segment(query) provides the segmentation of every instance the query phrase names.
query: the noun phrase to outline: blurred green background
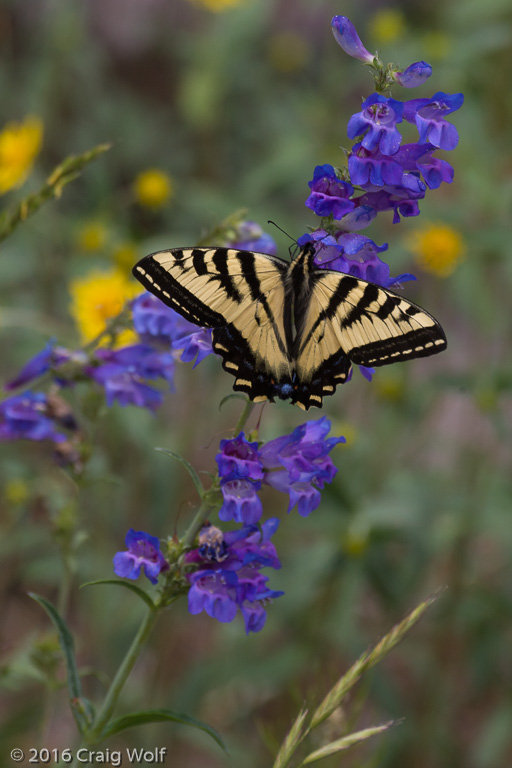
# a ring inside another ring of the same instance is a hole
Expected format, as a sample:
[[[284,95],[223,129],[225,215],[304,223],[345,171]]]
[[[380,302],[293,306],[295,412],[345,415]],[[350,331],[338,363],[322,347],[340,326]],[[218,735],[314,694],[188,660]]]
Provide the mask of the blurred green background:
[[[404,717],[403,723],[377,740],[323,764],[388,768],[501,768],[512,765],[512,613],[511,282],[510,213],[512,208],[511,91],[512,10],[507,0],[406,2],[307,0],[241,0],[215,12],[199,0],[90,0],[84,3],[3,0],[0,10],[2,125],[34,114],[45,124],[43,149],[25,186],[3,196],[5,206],[36,189],[64,156],[110,140],[113,147],[0,247],[0,375],[5,382],[53,336],[72,349],[81,343],[69,311],[71,281],[95,269],[128,268],[137,258],[160,248],[191,245],[241,205],[264,227],[270,217],[296,238],[316,222],[304,203],[315,164],[343,164],[347,120],[373,88],[368,71],[334,44],[329,25],[333,14],[349,15],[369,49],[404,67],[423,58],[434,66],[433,78],[419,90],[392,94],[400,99],[463,91],[467,101],[454,117],[461,143],[448,159],[455,167],[455,183],[427,193],[419,217],[394,226],[386,213],[365,232],[378,243],[389,242],[391,273],[416,272],[419,283],[407,283],[405,293],[440,318],[449,339],[447,354],[378,371],[371,385],[358,375],[324,404],[334,432],[349,439],[331,455],[340,472],[315,513],[305,520],[285,513],[285,499],[268,489],[264,513],[284,518],[275,540],[283,565],[269,583],[287,593],[269,609],[266,628],[247,638],[240,621],[223,627],[204,615],[191,617],[182,603],[162,617],[150,647],[130,677],[121,709],[167,706],[204,719],[220,730],[231,748],[231,759],[195,731],[161,725],[129,732],[108,747],[168,745],[175,768],[265,767],[306,697],[319,699],[356,657],[428,594],[445,585],[449,588],[402,645],[360,685],[332,736],[357,712],[361,726]],[[78,583],[111,576],[111,559],[131,525],[163,538],[185,528],[193,511],[194,489],[181,467],[152,449],[159,445],[181,453],[199,469],[212,471],[218,442],[238,420],[240,402],[217,406],[233,382],[211,357],[196,369],[178,364],[175,391],[156,416],[134,408],[105,410],[91,437],[94,451],[80,493],[65,473],[54,466],[48,445],[23,442],[0,445],[2,587],[2,749],[36,747],[43,719],[42,746],[64,748],[76,740],[64,688],[44,697],[40,661],[54,658],[54,643],[47,617],[25,594],[32,589],[55,601],[62,572],[55,535],[76,524],[82,533],[67,618],[75,633],[87,694],[98,700],[140,620],[141,605],[109,586],[77,591]],[[435,222],[449,225],[466,243],[466,259],[446,279],[420,271],[407,244],[411,234]],[[304,422],[304,414],[281,403],[263,409],[260,436],[265,441]],[[133,180],[151,167],[167,175],[172,186],[161,206],[141,205]],[[289,240],[275,231],[281,254],[286,256]]]

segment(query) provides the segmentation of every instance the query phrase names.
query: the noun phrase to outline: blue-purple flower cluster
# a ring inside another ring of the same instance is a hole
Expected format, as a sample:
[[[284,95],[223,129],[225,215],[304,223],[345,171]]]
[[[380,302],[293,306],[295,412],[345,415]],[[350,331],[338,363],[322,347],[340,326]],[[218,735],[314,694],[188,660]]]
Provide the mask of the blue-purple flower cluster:
[[[368,238],[356,233],[368,226],[381,211],[393,211],[393,222],[398,223],[401,217],[417,216],[420,212],[419,201],[424,198],[427,189],[437,189],[443,182],[452,183],[454,172],[450,164],[433,153],[439,150],[453,150],[458,142],[457,129],[445,119],[463,105],[463,95],[438,92],[431,97],[402,101],[373,92],[363,103],[361,110],[349,118],[347,134],[355,143],[348,155],[348,168],[338,174],[332,165],[325,164],[315,168],[306,205],[322,219],[314,232],[299,238],[299,244],[313,242],[316,250],[315,262],[318,266],[345,272],[385,287],[395,286],[414,277],[408,273],[392,278],[388,266],[378,256],[388,245],[378,246]],[[333,36],[346,53],[370,66],[378,76],[387,72],[386,88],[395,82],[408,89],[422,84],[431,76],[432,68],[426,62],[416,62],[401,73],[390,66],[386,70],[377,57],[369,53],[362,43],[353,25],[347,17],[335,16],[332,21]],[[418,131],[417,143],[402,144],[402,135],[399,128],[404,122],[415,125]]]
[[[279,526],[278,518],[272,518],[259,525],[263,509],[258,493],[264,483],[289,496],[288,513],[296,506],[300,516],[306,517],[319,506],[322,489],[326,483],[331,483],[337,471],[329,455],[335,445],[346,442],[344,437],[327,437],[331,427],[327,417],[298,426],[291,434],[279,437],[260,446],[257,442],[247,440],[243,433],[232,439],[222,440],[216,458],[223,500],[218,516],[222,522],[233,521],[242,525],[239,530],[226,532],[211,524],[205,524],[199,535],[198,546],[185,556],[190,586],[188,598],[190,613],[196,614],[202,611],[222,622],[233,621],[239,610],[243,616],[247,633],[261,630],[266,620],[265,604],[284,593],[267,588],[268,577],[261,573],[262,568],[281,568],[274,545],[269,541]],[[154,584],[160,567],[162,571],[167,563],[157,557],[156,539],[146,534],[130,532],[127,538],[128,552],[117,553],[114,559],[114,569],[118,576],[137,578],[144,560],[141,554],[149,541],[153,544],[144,571]]]
[[[163,403],[162,383],[172,392],[175,362],[178,358],[183,362],[193,362],[194,368],[212,352],[211,330],[200,328],[186,320],[150,293],[144,292],[130,303],[133,325],[138,337],[137,343],[119,348],[100,347],[90,352],[68,350],[58,346],[53,339],[25,365],[15,378],[8,382],[4,389],[10,391],[25,386],[47,373],[51,373],[54,384],[61,388],[81,380],[92,380],[103,388],[107,404],[110,408],[115,402],[122,406],[132,405],[155,411]],[[59,431],[59,424],[51,415],[51,408],[44,392],[27,392],[5,399],[0,405],[0,441],[20,439],[63,441],[68,438]],[[273,254],[277,251],[275,241],[253,221],[241,221],[234,227],[231,237],[225,240],[225,245]]]

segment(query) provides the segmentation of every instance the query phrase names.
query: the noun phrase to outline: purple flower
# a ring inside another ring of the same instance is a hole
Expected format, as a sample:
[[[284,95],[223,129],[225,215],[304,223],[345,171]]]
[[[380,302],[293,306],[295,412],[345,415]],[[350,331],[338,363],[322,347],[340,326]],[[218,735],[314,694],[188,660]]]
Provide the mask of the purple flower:
[[[178,324],[182,320],[181,316],[155,296],[148,292],[144,292],[135,298],[131,304],[133,322],[135,330],[143,342],[147,344],[155,344],[168,349],[171,341],[175,338],[176,329]]]
[[[397,82],[404,87],[411,88],[422,85],[432,75],[432,69],[431,65],[423,61],[420,61],[412,64],[402,72],[394,72],[393,75]]]
[[[100,349],[96,351],[96,358],[103,362],[97,367],[90,366],[87,370],[88,374],[96,381],[104,386],[109,408],[116,399],[122,407],[131,404],[155,410],[161,405],[163,398],[161,393],[145,383],[144,379],[150,379],[163,378],[172,386],[174,367],[174,360],[171,353],[160,353],[147,345],[140,344],[115,350],[107,349]]]
[[[199,329],[184,319],[176,331],[176,337],[172,343],[172,349],[183,349],[180,359],[183,362],[194,362],[193,369],[209,355],[214,354],[212,344],[212,330],[204,328]]]
[[[331,23],[333,34],[337,42],[347,54],[367,64],[372,64],[374,60],[374,56],[368,52],[362,43],[351,21],[346,16],[334,16]]]
[[[318,489],[322,489],[325,483],[331,483],[337,471],[328,454],[336,444],[346,442],[344,437],[325,439],[331,427],[330,422],[325,416],[318,420],[308,422],[296,428],[291,434],[277,438],[265,444],[260,450],[266,470],[278,470],[266,472],[265,482],[280,491],[288,493],[290,500],[288,512],[297,505],[300,516],[308,516],[320,504],[320,494]]]
[[[184,362],[191,362],[195,359],[194,368],[206,357],[213,353],[210,329],[198,329],[196,325],[189,322],[155,296],[147,292],[137,297],[132,303],[132,315],[135,329],[144,344],[154,346],[165,350],[174,349],[183,350],[180,359]]]
[[[277,246],[274,240],[269,234],[264,232],[260,225],[252,221],[242,221],[237,227],[236,235],[231,239],[226,242],[226,246],[236,248],[243,250],[249,250],[271,255],[277,254]]]
[[[397,277],[390,277],[390,270],[389,265],[382,261],[377,254],[387,250],[389,245],[377,246],[369,237],[355,233],[340,233],[335,237],[331,236],[325,237],[325,230],[318,230],[307,237],[315,243],[316,241],[314,262],[316,266],[339,271],[381,286],[387,288],[408,280],[415,280],[414,276],[408,273],[401,274]]]
[[[220,441],[220,450],[216,457],[219,470],[219,476],[224,480],[230,480],[238,478],[248,478],[255,481],[263,479],[263,468],[261,458],[258,449],[258,443],[247,441],[242,431],[235,439],[225,439]]]
[[[52,368],[55,368],[68,360],[74,358],[79,358],[81,362],[85,362],[86,357],[80,353],[72,353],[61,347],[55,347],[55,339],[51,339],[42,350],[29,360],[16,377],[10,381],[5,386],[5,390],[11,390],[21,386],[37,378]]]
[[[311,192],[304,205],[310,208],[319,216],[327,216],[331,215],[338,220],[354,209],[355,205],[349,198],[354,192],[353,187],[348,183],[339,179],[331,165],[327,164],[315,168],[313,180],[308,182]]]
[[[438,188],[442,182],[451,183],[453,179],[454,173],[453,167],[446,161],[442,159],[433,157],[432,153],[438,149],[428,142],[427,144],[407,144],[402,146],[394,156],[394,159],[399,162],[404,171],[412,172],[414,173],[420,171],[427,185],[430,189]]]
[[[131,529],[127,533],[125,541],[128,551],[116,553],[113,560],[114,564],[114,571],[117,576],[134,580],[138,578],[142,566],[146,576],[152,584],[156,584],[158,577],[161,572],[169,569],[169,565],[160,551],[160,544],[158,539],[145,532]]]
[[[9,398],[0,403],[0,441],[9,441],[19,439],[26,439],[35,441],[50,440],[56,443],[67,441],[66,435],[56,430],[56,420],[52,411],[51,403],[46,394],[39,392],[28,392]]]
[[[413,173],[404,173],[400,185],[384,185],[384,187],[377,187],[367,186],[364,194],[355,199],[356,205],[370,206],[378,212],[388,210],[394,210],[393,222],[397,224],[400,220],[400,214],[405,217],[419,215],[419,206],[417,201],[425,197],[426,185]]]
[[[374,93],[363,102],[362,111],[353,115],[348,122],[347,131],[349,138],[354,139],[359,136],[363,136],[361,143],[365,149],[370,150],[379,149],[383,155],[393,155],[399,148],[402,137],[395,124],[402,122],[402,116],[404,109],[403,103],[376,93]]]
[[[377,186],[392,185],[397,185],[401,182],[404,170],[401,164],[397,159],[397,153],[392,156],[382,154],[379,150],[370,151],[364,148],[360,142],[354,145],[351,153],[348,158],[348,167],[352,184],[362,187],[369,185]]]
[[[231,622],[240,610],[244,618],[246,633],[259,631],[263,628],[266,618],[265,606],[272,599],[281,596],[283,592],[270,590],[266,585],[268,578],[260,573],[261,568],[268,567],[276,569],[281,567],[275,548],[270,540],[280,524],[277,518],[271,518],[261,526],[261,532],[257,525],[246,525],[241,530],[225,533],[223,537],[219,529],[212,526],[203,529],[199,536],[199,547],[186,555],[186,564],[199,566],[196,571],[187,575],[191,586],[189,593],[189,612],[194,615],[203,611],[220,622]],[[220,551],[220,557],[216,557],[216,551]],[[213,539],[214,547],[209,545]]]
[[[426,98],[407,101],[404,106],[404,117],[408,122],[416,124],[419,132],[419,145],[429,142],[436,147],[446,150],[451,150],[455,148],[458,142],[458,133],[455,127],[444,119],[446,115],[451,114],[462,106],[464,98],[462,93],[452,95],[438,92],[430,99]]]
[[[238,523],[253,524],[259,521],[263,513],[262,503],[257,493],[261,488],[261,482],[256,482],[246,478],[237,478],[222,481],[221,486],[224,501],[219,513],[220,520],[225,521],[233,520]]]

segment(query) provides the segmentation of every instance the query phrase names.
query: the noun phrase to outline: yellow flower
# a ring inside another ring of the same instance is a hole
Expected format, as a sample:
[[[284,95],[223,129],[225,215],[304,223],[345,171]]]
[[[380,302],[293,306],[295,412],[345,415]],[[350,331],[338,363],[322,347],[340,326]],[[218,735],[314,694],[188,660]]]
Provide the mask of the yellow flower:
[[[131,273],[132,268],[139,259],[139,254],[135,245],[129,242],[125,242],[118,245],[114,250],[112,256],[117,267],[123,272]]]
[[[131,279],[118,269],[107,271],[94,270],[84,277],[77,278],[71,282],[70,288],[71,300],[70,311],[80,333],[83,343],[89,342],[101,333],[105,328],[109,320],[117,316],[123,308],[126,302],[141,292],[140,287]],[[137,337],[133,330],[123,330],[116,339],[116,346],[124,346],[136,342]]]
[[[444,59],[452,48],[452,43],[450,37],[441,31],[432,31],[424,35],[423,42],[428,60],[440,60]]]
[[[163,206],[173,194],[172,182],[169,176],[158,169],[149,169],[137,175],[133,187],[135,196],[140,205],[151,208],[159,208]]]
[[[384,9],[374,14],[369,26],[369,32],[378,44],[382,45],[394,42],[404,34],[406,27],[405,19],[402,12],[394,9]]]
[[[43,124],[37,117],[29,116],[21,123],[8,123],[0,134],[0,195],[13,188],[20,186],[27,178],[31,170],[35,158],[41,148],[43,133]]]
[[[194,0],[195,3],[210,11],[215,12],[221,12],[231,7],[234,7],[240,4],[243,0]]]
[[[301,36],[291,31],[285,31],[274,34],[270,39],[268,47],[268,56],[273,67],[279,72],[286,74],[294,73],[303,69],[307,63],[310,57],[310,49],[306,40]]]
[[[7,481],[4,491],[4,496],[7,503],[13,506],[19,505],[25,502],[29,498],[30,494],[28,486],[25,481],[18,478]]]
[[[391,402],[400,402],[403,398],[405,394],[405,385],[403,377],[400,373],[396,373],[389,371],[382,371],[375,379],[375,390],[378,396],[384,400]]]
[[[104,224],[98,221],[91,221],[82,226],[77,235],[77,244],[80,249],[89,252],[93,252],[101,250],[106,244],[108,232]]]
[[[425,271],[440,277],[446,277],[452,274],[458,264],[463,260],[466,250],[464,240],[458,231],[447,225],[432,223],[413,233],[409,239],[409,246],[415,255],[417,264]]]

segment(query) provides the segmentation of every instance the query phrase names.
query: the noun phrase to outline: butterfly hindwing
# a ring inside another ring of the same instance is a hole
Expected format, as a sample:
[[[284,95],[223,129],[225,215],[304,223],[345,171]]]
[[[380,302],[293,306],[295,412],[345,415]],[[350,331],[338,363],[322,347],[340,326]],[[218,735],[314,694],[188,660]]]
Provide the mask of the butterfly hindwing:
[[[321,377],[329,385],[343,383],[347,378],[348,370],[336,354],[338,348],[351,363],[369,367],[378,366],[432,354],[446,348],[446,339],[442,328],[432,316],[416,305],[388,290],[354,277],[330,270],[317,269],[312,273],[311,298],[295,343],[296,370],[299,378],[306,381]],[[317,366],[317,359],[323,361]],[[324,391],[325,395],[333,392]]]
[[[188,320],[200,326],[213,329],[213,347],[215,352],[223,357],[223,368],[236,377],[234,388],[247,393],[252,400],[263,400],[273,396],[275,383],[291,381],[292,370],[289,356],[291,325],[284,312],[285,298],[284,278],[288,264],[279,258],[247,251],[223,248],[195,248],[163,251],[152,254],[134,266],[134,274],[150,291]]]

